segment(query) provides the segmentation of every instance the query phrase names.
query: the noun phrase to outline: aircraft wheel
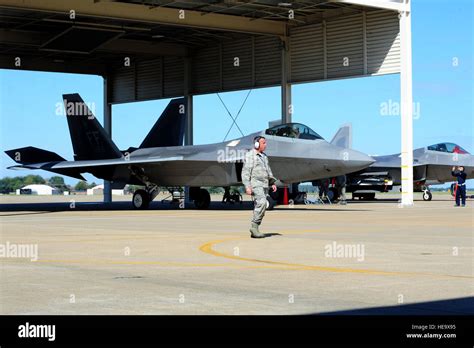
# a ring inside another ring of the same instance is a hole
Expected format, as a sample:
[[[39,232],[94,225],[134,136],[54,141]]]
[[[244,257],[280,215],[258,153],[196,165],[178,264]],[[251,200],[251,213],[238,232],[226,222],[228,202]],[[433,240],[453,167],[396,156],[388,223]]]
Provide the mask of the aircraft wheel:
[[[269,195],[267,195],[266,210],[273,210],[273,209],[275,206],[275,200]]]
[[[426,201],[431,201],[432,199],[432,193],[429,191],[424,191],[423,196],[423,200]]]
[[[150,201],[150,197],[148,193],[144,190],[140,189],[136,191],[135,192],[132,199],[132,203],[135,209],[147,209],[149,205]]]
[[[199,195],[198,199],[195,199],[194,202],[196,208],[199,209],[206,209],[209,207],[210,203],[210,195],[208,191],[204,189],[199,189]]]

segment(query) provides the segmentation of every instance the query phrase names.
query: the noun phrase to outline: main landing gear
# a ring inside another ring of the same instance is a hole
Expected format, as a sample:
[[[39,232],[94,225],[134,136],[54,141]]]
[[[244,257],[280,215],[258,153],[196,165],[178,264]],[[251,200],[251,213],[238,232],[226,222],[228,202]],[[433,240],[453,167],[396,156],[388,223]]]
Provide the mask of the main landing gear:
[[[145,189],[137,189],[133,195],[132,202],[135,209],[143,210],[148,208],[150,203],[158,194],[159,192],[158,185],[148,184]],[[194,206],[198,209],[207,209],[210,205],[211,198],[209,192],[205,189],[198,187],[190,187],[189,191],[189,195],[190,199],[194,201]]]
[[[139,189],[134,192],[132,200],[132,203],[135,209],[143,210],[148,208],[151,201],[158,195],[159,191],[158,186],[148,182],[144,189]],[[199,187],[189,187],[189,199],[193,201],[195,208],[202,210],[209,208],[211,200],[210,194],[206,189]],[[242,195],[238,191],[231,193],[228,188],[224,188],[226,191],[223,198],[223,202],[228,203],[242,203]],[[276,204],[276,199],[270,195],[267,196],[266,210],[272,210]],[[174,190],[172,194],[174,200],[174,197]]]
[[[230,187],[224,187],[224,194],[222,199],[222,203],[231,204],[239,203],[242,204],[243,200],[242,194],[238,191],[239,190],[233,189],[231,191]]]
[[[273,210],[276,205],[276,202],[274,198],[269,194],[265,197],[267,198],[266,206],[266,210]]]
[[[190,187],[189,190],[189,197],[192,201],[193,199],[194,204],[197,209],[207,209],[209,206],[211,201],[209,192],[205,189],[198,187]]]

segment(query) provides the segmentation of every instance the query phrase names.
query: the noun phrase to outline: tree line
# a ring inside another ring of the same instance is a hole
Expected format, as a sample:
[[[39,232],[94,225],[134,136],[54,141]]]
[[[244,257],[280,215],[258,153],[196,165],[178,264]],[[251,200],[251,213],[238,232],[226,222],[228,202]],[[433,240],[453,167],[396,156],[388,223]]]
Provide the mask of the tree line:
[[[36,184],[43,184],[51,186],[56,188],[62,192],[67,191],[85,191],[89,188],[95,187],[98,184],[94,183],[89,184],[84,181],[79,181],[73,186],[65,184],[63,177],[59,176],[53,176],[46,179],[39,175],[26,175],[28,176],[5,177],[0,180],[0,193],[4,194],[13,193],[27,185]]]
[[[26,175],[28,176],[5,177],[0,180],[0,194],[4,194],[15,193],[17,189],[20,189],[28,185],[35,184],[45,184],[57,188],[60,192],[69,191],[74,191],[78,192],[85,191],[98,185],[93,181],[90,185],[85,181],[78,181],[74,186],[65,184],[63,176],[53,176],[46,179],[39,175]],[[208,190],[210,194],[223,194],[224,192],[223,188],[219,187],[209,187]],[[128,185],[127,192],[133,192],[138,189],[144,187],[137,185]],[[242,193],[244,192],[243,187],[235,187],[235,189]],[[160,187],[160,192],[166,192],[168,188],[164,187]]]

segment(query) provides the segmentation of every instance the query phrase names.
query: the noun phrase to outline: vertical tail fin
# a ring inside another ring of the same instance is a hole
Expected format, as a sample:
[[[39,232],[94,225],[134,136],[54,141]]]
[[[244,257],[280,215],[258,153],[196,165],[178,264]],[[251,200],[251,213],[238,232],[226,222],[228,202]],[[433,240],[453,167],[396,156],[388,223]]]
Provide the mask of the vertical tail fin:
[[[141,144],[140,148],[162,147],[169,146],[179,146],[183,144],[186,116],[184,104],[185,102],[184,98],[178,98],[170,101],[170,102]]]
[[[117,146],[112,141],[86,104],[82,99],[79,94],[67,94],[63,96],[72,145],[74,152],[74,160],[87,160],[110,159],[123,157]]]
[[[352,126],[351,122],[346,124],[342,125],[336,133],[330,143],[337,146],[345,148],[352,148]]]

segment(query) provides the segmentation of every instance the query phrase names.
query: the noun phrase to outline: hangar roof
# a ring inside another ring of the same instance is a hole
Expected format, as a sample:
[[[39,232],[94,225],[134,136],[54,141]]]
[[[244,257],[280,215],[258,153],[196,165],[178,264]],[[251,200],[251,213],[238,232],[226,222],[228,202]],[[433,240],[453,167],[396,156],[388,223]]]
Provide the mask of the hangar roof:
[[[397,13],[359,5],[350,0],[313,0],[301,1],[265,0],[248,1],[228,0],[67,0],[0,0],[0,68],[22,69],[97,74],[112,77],[112,102],[119,102],[162,98],[184,95],[185,57],[192,57],[191,93],[197,94],[277,85],[281,79],[281,46],[290,52],[289,81],[295,83],[353,76],[398,72],[398,24]],[[228,68],[236,56],[240,56],[240,71]],[[344,56],[351,59],[350,67],[340,67],[339,63]],[[125,57],[132,61],[129,69],[124,64]],[[142,84],[151,76],[155,84]],[[398,2],[377,0],[386,3]]]

